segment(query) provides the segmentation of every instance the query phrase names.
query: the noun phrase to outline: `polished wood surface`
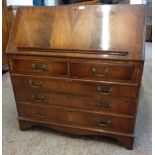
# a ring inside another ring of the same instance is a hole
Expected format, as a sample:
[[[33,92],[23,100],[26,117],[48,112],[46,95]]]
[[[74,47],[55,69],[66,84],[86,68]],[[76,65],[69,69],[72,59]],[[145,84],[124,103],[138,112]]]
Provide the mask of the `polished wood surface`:
[[[74,125],[81,125],[85,127],[89,127],[103,129],[107,129],[113,131],[121,131],[125,133],[129,133],[133,132],[133,118],[125,117],[124,117],[117,115],[113,116],[113,115],[97,113],[93,112],[85,111],[72,108],[66,108],[56,107],[54,106],[51,108],[44,106],[40,105],[24,104],[19,104],[19,116],[25,117],[27,118],[43,120],[49,122],[51,121],[59,123],[68,123]]]
[[[45,57],[19,56],[9,56],[10,66],[10,71],[16,73],[22,73],[27,72],[27,74],[34,75],[48,75],[65,77],[72,78],[91,80],[107,81],[124,82],[132,83],[139,82],[141,79],[142,70],[143,66],[143,62],[137,62],[129,61],[125,63],[123,62],[125,61],[111,61],[107,60],[103,62],[103,61],[99,60],[83,59],[70,59]]]
[[[66,60],[58,59],[52,59],[42,58],[24,57],[15,57],[11,60],[13,61],[12,64],[13,64],[12,69],[13,71],[19,73],[19,72],[23,73],[26,72],[30,74],[43,75],[48,75],[63,76],[67,75],[67,62]]]
[[[22,54],[22,50],[28,50],[32,51],[36,50],[40,50],[44,52],[46,50],[56,50],[62,52],[68,52],[72,51],[76,53],[95,53],[103,55],[104,58],[109,58],[111,55],[122,56],[128,59],[140,60],[143,59],[143,53],[140,53],[144,50],[142,45],[143,43],[144,21],[144,5],[132,5],[132,8],[128,5],[112,6],[114,5],[106,5],[102,6],[72,6],[50,7],[27,7],[19,9],[17,12],[16,20],[14,26],[14,33],[12,33],[12,38],[9,45],[8,54],[16,51]]]
[[[109,82],[86,81],[85,81],[70,79],[66,79],[60,78],[62,79],[52,78],[41,77],[31,76],[16,76],[12,75],[12,79],[14,87],[14,89],[29,89],[29,90],[33,89],[38,91],[41,89],[47,92],[69,93],[74,94],[84,95],[93,96],[112,96],[128,98],[135,98],[138,96],[136,92],[137,92],[138,89],[137,84],[128,84]]]
[[[143,57],[144,53],[143,49],[144,19],[144,6],[140,5],[126,5],[108,6],[77,6],[77,8],[72,6],[54,7],[28,7],[19,9],[17,14],[7,50],[12,83],[19,117],[18,118],[21,131],[27,129],[35,125],[40,125],[54,129],[66,133],[81,135],[99,135],[110,136],[118,140],[124,146],[128,149],[132,149],[134,140],[134,132],[138,102],[140,88],[144,62]],[[105,20],[109,19],[108,30],[106,32]],[[106,38],[108,34],[110,38]]]
[[[110,131],[98,129],[87,127],[80,126],[76,125],[64,124],[65,123],[47,122],[39,120],[35,120],[27,118],[19,117],[18,119],[20,127],[20,130],[25,131],[25,130],[30,128],[37,123],[39,125],[50,128],[55,129],[55,130],[70,134],[77,135],[94,135],[107,136],[115,138],[119,143],[120,144],[128,149],[132,149],[134,138],[132,134],[120,133],[112,131],[112,132]]]
[[[2,66],[5,70],[6,64],[7,66],[7,61],[6,50],[9,37],[10,32],[11,30],[14,17],[12,7],[10,6],[11,7],[7,7],[6,0],[2,0]]]
[[[135,65],[132,64],[134,63],[129,64],[109,62],[102,63],[84,62],[75,61],[71,61],[70,63],[71,71],[71,76],[81,78],[93,79],[97,79],[106,80],[106,79],[111,80],[121,80],[128,81],[133,80],[133,76],[135,69]],[[117,69],[117,73],[116,71]]]
[[[83,109],[92,110],[104,113],[120,114],[121,115],[131,116],[135,113],[135,109],[136,101],[130,99],[120,98],[112,98],[108,96],[95,96],[92,98],[88,96],[72,95],[74,94],[68,93],[54,93],[42,91],[30,90],[31,91],[27,90],[16,89],[14,92],[16,97],[16,100],[17,102],[34,104],[39,105],[44,105],[48,106],[57,105],[71,107]]]
[[[2,25],[3,23],[2,28],[2,65],[6,65],[7,63],[7,59],[5,51],[6,49],[8,38],[7,22],[7,17],[6,6],[6,2],[3,0],[2,3],[2,7],[3,5],[2,10]]]

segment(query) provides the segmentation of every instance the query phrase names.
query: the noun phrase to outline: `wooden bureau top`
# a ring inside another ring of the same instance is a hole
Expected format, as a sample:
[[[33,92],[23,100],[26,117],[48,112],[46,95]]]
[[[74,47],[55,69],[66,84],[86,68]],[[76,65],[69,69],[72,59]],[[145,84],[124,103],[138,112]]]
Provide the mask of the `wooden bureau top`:
[[[139,60],[143,60],[144,54],[143,44],[144,40],[145,18],[145,9],[144,5],[107,5],[85,6],[76,6],[70,5],[72,6],[46,7],[27,7],[19,8],[16,15],[11,35],[8,46],[7,53],[21,54],[42,55],[77,57],[87,57],[106,59]]]

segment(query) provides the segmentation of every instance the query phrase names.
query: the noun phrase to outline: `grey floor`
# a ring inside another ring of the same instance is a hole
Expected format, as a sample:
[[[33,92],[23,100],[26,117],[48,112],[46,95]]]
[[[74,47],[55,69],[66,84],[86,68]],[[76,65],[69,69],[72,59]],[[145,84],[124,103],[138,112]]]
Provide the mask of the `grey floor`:
[[[151,155],[152,143],[151,139],[152,135],[152,117],[151,119],[152,113],[152,61],[152,43],[146,43],[146,58],[143,76],[141,92],[136,124],[134,150],[130,151],[120,146],[113,140],[102,137],[81,137],[71,136],[64,134],[51,130],[43,128],[33,128],[29,130],[23,132],[19,130],[17,119],[16,120],[17,114],[16,107],[11,85],[10,77],[9,73],[4,74],[2,81],[2,90],[3,102],[2,106],[3,110],[2,116],[3,123],[2,121],[3,128],[2,126],[3,132],[2,138],[3,146],[3,155]]]

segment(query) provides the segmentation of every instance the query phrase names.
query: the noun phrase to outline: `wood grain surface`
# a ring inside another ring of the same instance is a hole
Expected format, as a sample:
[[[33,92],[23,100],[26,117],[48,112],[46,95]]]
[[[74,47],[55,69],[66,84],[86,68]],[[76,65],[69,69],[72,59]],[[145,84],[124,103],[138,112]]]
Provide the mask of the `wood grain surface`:
[[[23,50],[23,51],[27,50],[32,51],[36,50],[46,52],[44,51],[49,51],[56,50],[60,52],[68,52],[73,51],[76,53],[90,53],[105,54],[109,56],[111,55],[115,55],[127,57],[133,59],[139,60],[143,59],[143,55],[141,53],[143,49],[142,43],[143,45],[144,22],[144,5],[132,5],[132,8],[128,5],[121,5],[117,6],[109,5],[102,6],[72,6],[50,7],[27,7],[18,9],[15,22],[11,40],[10,44],[8,51],[8,53],[12,52],[12,47],[18,51]]]
[[[144,49],[143,51],[144,31],[145,7],[142,5],[105,5],[101,6],[72,6],[50,7],[27,7],[19,9],[16,16],[7,51],[12,83],[18,112],[20,129],[24,130],[34,125],[42,125],[56,130],[73,134],[86,135],[104,135],[114,137],[128,149],[133,149],[133,138],[139,95],[144,62]]]

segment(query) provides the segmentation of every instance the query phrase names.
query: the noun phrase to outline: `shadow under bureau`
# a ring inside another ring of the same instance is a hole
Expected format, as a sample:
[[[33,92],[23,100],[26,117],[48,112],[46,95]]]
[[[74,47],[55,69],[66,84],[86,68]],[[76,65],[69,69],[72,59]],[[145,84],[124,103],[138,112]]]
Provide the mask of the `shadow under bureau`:
[[[50,7],[27,7],[19,8],[16,15],[10,39],[8,45],[7,52],[11,78],[17,107],[20,130],[24,130],[34,125],[40,125],[64,132],[79,135],[98,135],[109,136],[115,138],[128,149],[133,149],[134,132],[139,95],[144,59],[144,48],[143,44],[144,40],[145,18],[145,9],[143,5],[120,5],[112,6],[105,5],[103,6],[72,6]]]

